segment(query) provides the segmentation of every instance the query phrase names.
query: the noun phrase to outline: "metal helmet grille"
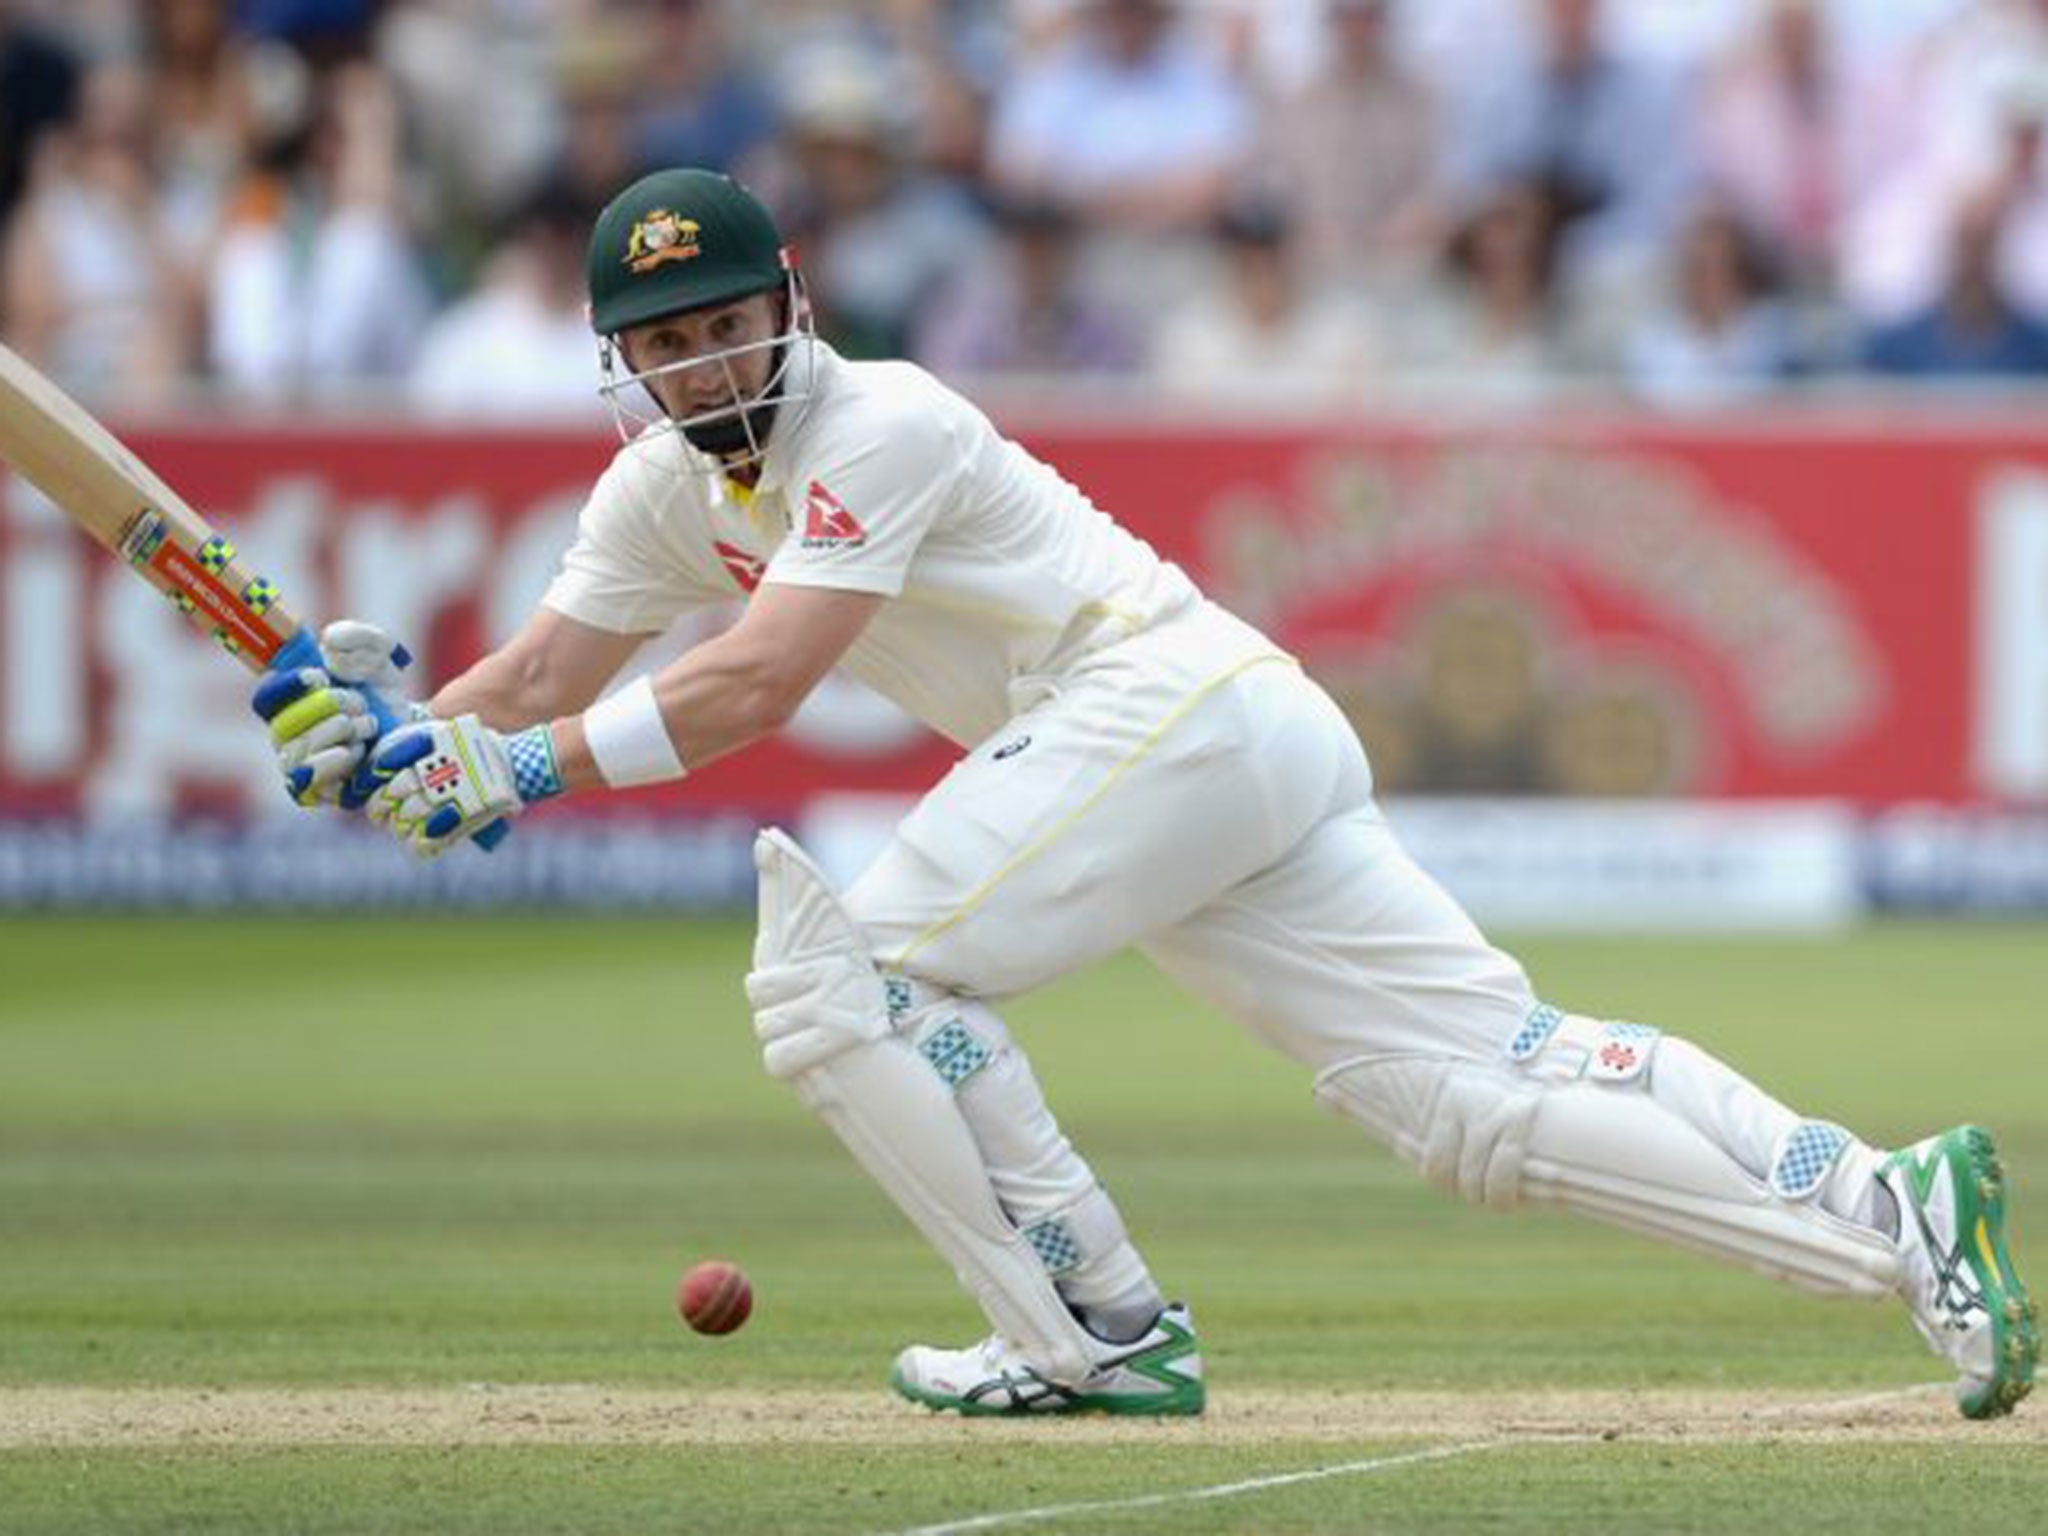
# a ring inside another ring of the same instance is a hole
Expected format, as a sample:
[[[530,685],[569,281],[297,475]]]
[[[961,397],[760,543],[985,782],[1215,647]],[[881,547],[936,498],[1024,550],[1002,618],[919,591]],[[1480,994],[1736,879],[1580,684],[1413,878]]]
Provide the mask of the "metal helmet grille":
[[[797,274],[792,270],[785,276],[786,326],[774,336],[644,370],[630,369],[615,335],[600,337],[600,393],[610,409],[622,441],[633,442],[651,429],[671,430],[707,457],[709,470],[719,472],[757,462],[766,454],[772,429],[791,425],[808,405],[815,388],[817,368],[815,326]],[[667,416],[648,387],[649,381],[697,369],[716,369],[722,376],[729,402],[679,418]],[[749,398],[744,394],[734,361],[779,348],[779,358],[760,390]],[[740,429],[730,450],[700,448],[690,433],[731,425]]]

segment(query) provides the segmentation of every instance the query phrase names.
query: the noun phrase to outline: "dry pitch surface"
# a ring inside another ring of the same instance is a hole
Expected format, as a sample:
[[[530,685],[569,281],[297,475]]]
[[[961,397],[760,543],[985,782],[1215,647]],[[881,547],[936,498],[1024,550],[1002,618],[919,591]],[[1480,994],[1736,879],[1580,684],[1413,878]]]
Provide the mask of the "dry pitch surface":
[[[1432,1443],[1558,1439],[1712,1444],[1891,1440],[2048,1446],[2048,1414],[2025,1409],[2003,1421],[1977,1425],[1958,1416],[1943,1385],[1825,1398],[1790,1393],[1590,1390],[1472,1394],[1306,1390],[1219,1392],[1200,1421],[1127,1419],[964,1421],[864,1392],[639,1390],[594,1386],[477,1385],[457,1388],[257,1389],[35,1387],[0,1389],[0,1449],[331,1446],[674,1445],[879,1447],[958,1442],[975,1433],[1041,1443],[1172,1443],[1181,1447],[1415,1439]]]

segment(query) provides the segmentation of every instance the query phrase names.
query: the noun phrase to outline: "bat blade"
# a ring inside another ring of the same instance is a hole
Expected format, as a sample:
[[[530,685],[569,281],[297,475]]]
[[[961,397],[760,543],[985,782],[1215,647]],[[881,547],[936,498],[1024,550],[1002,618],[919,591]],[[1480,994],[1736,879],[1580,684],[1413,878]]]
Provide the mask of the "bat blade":
[[[233,544],[73,399],[12,350],[0,345],[0,457],[30,481],[80,529],[122,559],[165,595],[193,622],[254,671],[272,665],[301,630],[271,581],[241,568]]]
[[[240,567],[234,546],[90,414],[18,354],[0,344],[0,457],[40,489],[72,522],[155,586],[192,621],[253,671],[321,665],[319,645],[282,602],[275,584]],[[357,685],[382,732],[396,729],[404,720],[373,688]],[[488,851],[509,833],[510,823],[501,819],[477,832],[472,840]]]

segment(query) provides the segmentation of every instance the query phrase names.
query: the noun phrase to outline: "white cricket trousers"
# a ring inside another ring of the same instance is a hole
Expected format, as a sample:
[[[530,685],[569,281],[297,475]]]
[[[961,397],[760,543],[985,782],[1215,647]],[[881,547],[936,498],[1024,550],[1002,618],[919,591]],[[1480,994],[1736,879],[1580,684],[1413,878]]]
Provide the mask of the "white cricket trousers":
[[[1499,1064],[1536,1001],[1520,964],[1488,943],[1458,905],[1405,854],[1375,805],[1365,753],[1341,712],[1321,689],[1228,614],[1214,609],[1115,647],[1062,676],[1054,693],[973,751],[914,809],[847,899],[882,965],[958,993],[1000,1000],[1135,943],[1187,989],[1316,1074],[1364,1056],[1419,1055]],[[1802,1117],[1687,1040],[1665,1039],[1647,1089],[1660,1106],[1701,1134],[1703,1158],[1726,1157],[1760,1182]],[[1855,1141],[1819,1197],[1838,1217],[1868,1222],[1878,1151]]]
[[[882,965],[955,992],[994,1000],[1024,992],[1133,943],[1190,990],[1315,1072],[1368,1051],[1412,1050],[1494,1057],[1534,1002],[1520,965],[1488,944],[1458,906],[1403,852],[1375,805],[1365,754],[1343,713],[1296,665],[1213,605],[1086,659],[1050,685],[1050,694],[970,753],[913,810],[845,899]]]

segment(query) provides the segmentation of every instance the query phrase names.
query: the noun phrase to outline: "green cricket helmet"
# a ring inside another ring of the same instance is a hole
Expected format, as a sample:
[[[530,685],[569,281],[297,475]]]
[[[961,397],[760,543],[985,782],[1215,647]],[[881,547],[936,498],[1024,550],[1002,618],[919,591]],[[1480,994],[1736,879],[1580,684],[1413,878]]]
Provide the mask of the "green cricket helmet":
[[[591,324],[600,335],[611,335],[659,316],[711,306],[782,287],[790,275],[783,240],[766,208],[732,178],[705,170],[683,168],[658,171],[642,177],[612,199],[595,223],[587,259]]]
[[[665,421],[695,446],[730,466],[761,458],[779,406],[807,400],[815,368],[809,310],[794,265],[771,214],[731,177],[700,169],[674,168],[647,174],[613,198],[596,220],[587,257],[590,323],[601,339],[602,389],[626,438]],[[640,372],[623,365],[615,339],[622,332],[656,318],[722,305],[763,292],[781,292],[785,299],[783,330],[764,340]],[[721,366],[736,392],[730,404],[677,420],[639,410],[628,387],[682,367]],[[775,353],[767,383],[750,398],[741,398],[732,368],[734,359],[767,348]],[[791,376],[800,352],[805,383],[797,389]]]

